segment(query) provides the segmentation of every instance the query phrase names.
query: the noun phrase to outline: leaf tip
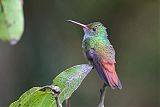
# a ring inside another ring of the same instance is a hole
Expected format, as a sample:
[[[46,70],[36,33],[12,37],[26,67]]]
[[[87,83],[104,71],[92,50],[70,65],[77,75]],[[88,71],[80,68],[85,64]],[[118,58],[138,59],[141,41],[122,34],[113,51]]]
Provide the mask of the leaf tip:
[[[19,40],[13,39],[11,39],[10,42],[11,45],[16,45],[18,41]]]
[[[82,68],[84,72],[90,72],[93,67],[92,65],[88,64],[84,64]]]

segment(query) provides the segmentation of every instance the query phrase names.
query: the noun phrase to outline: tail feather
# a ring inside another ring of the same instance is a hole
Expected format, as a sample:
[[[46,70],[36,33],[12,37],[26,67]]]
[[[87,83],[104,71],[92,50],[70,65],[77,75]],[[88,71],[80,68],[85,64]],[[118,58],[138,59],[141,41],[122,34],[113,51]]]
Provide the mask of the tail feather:
[[[111,63],[101,62],[103,71],[107,79],[109,86],[113,89],[117,88],[116,87],[120,89],[122,89],[122,86],[120,81],[116,73],[114,64]]]
[[[113,89],[117,88],[122,89],[122,86],[120,81],[116,73],[114,63],[113,64],[111,63],[106,62],[102,61],[101,62],[97,61],[94,60],[93,63],[98,73],[101,78],[105,83],[105,84],[109,86]]]

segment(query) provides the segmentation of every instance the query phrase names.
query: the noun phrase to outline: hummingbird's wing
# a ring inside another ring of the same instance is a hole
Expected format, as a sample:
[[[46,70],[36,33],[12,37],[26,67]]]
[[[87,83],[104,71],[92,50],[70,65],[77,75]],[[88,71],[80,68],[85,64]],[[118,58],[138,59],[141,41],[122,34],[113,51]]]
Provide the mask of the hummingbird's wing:
[[[114,65],[115,61],[114,56],[115,58],[114,54],[115,55],[114,51],[112,51],[114,53],[110,53],[112,52],[110,51],[104,50],[104,47],[103,50],[104,51],[106,52],[103,52],[95,51],[95,49],[90,49],[86,51],[86,57],[89,58],[87,59],[91,61],[93,65],[96,69],[99,75],[103,81],[113,89],[117,87],[117,88],[121,89],[122,87],[120,80],[119,80],[115,70],[115,66]]]

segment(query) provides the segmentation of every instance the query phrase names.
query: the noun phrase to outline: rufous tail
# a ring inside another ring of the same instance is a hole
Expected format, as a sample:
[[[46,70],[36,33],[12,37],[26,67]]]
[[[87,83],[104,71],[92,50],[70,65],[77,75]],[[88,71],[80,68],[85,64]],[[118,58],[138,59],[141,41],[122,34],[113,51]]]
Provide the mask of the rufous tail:
[[[103,75],[105,75],[106,78],[109,86],[113,89],[117,88],[122,89],[122,86],[120,81],[117,75],[115,70],[115,66],[114,63],[102,62],[101,61],[102,66],[101,64]]]

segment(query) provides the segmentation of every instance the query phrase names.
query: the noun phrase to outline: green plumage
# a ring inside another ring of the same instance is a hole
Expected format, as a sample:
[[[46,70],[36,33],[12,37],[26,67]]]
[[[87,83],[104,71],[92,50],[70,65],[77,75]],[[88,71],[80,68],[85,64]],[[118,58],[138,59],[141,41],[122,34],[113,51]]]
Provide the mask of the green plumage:
[[[106,28],[99,22],[96,22],[86,25],[92,29],[93,30],[85,30],[84,28],[85,33],[83,43],[82,42],[84,51],[85,54],[88,50],[93,49],[94,49],[98,57],[98,59],[105,59],[107,61],[114,63],[115,61],[115,52],[113,48],[113,47],[108,39],[108,34],[107,36]]]

